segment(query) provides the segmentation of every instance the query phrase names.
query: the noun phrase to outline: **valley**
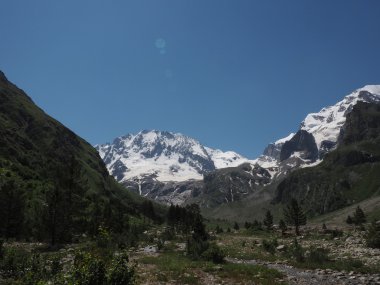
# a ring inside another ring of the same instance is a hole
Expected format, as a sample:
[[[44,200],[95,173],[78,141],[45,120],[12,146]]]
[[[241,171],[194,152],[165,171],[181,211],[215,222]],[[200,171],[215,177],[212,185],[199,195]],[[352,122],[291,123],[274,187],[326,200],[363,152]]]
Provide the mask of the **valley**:
[[[37,107],[28,96],[1,73],[0,80],[0,180],[1,216],[0,233],[4,240],[0,240],[0,284],[304,284],[380,284],[379,172],[380,168],[380,94],[378,86],[367,86],[355,91],[333,106],[324,108],[318,113],[308,115],[297,132],[268,145],[261,156],[255,159],[248,159],[232,151],[225,152],[204,146],[196,140],[178,133],[147,130],[117,138],[111,144],[91,145]]]

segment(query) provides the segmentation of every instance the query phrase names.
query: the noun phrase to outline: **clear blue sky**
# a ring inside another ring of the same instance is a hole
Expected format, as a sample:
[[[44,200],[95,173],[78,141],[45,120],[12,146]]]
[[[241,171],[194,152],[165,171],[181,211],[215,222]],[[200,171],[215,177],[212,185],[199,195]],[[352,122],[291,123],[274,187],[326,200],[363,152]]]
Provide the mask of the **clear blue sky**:
[[[351,91],[364,85],[380,83],[380,1],[323,0],[274,1],[234,0],[134,0],[87,0],[54,1],[48,0],[2,0],[0,7],[0,67],[12,81],[22,88],[47,112],[93,144],[110,141],[117,136],[145,129],[156,129],[180,132],[196,138],[206,145],[226,150],[234,150],[252,158],[261,153],[266,144],[297,130],[306,114],[336,102]]]

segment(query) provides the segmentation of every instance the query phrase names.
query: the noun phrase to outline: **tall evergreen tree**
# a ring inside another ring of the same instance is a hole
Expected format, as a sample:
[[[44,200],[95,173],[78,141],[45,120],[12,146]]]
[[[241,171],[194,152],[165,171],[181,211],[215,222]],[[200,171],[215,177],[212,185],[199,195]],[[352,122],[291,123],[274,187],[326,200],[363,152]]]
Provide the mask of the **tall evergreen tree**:
[[[286,223],[295,227],[295,231],[296,235],[300,235],[299,228],[301,226],[306,224],[306,216],[304,212],[295,199],[292,199],[290,203],[284,210],[284,216]]]
[[[287,229],[286,223],[285,223],[283,219],[282,218],[279,222],[279,227],[283,236],[284,236]]]
[[[263,221],[263,223],[267,230],[269,231],[273,229],[273,216],[270,211],[271,210],[267,210],[265,217]]]
[[[363,211],[360,207],[361,206],[357,206],[357,207],[354,214],[353,220],[356,226],[357,225],[361,225],[366,222],[366,217]]]

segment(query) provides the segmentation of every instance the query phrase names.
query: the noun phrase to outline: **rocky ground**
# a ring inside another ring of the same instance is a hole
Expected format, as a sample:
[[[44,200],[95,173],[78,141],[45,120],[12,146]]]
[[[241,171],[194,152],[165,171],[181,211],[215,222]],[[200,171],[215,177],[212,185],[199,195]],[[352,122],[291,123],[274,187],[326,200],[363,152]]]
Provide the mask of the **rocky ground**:
[[[259,265],[263,265],[281,272],[285,275],[284,279],[287,283],[297,285],[307,285],[311,284],[326,285],[370,284],[380,284],[380,274],[362,274],[354,273],[353,271],[349,272],[343,271],[336,271],[329,269],[323,269],[309,270],[299,269],[287,264],[275,262],[266,262],[254,260],[245,260],[234,258],[227,258],[227,262],[238,263],[252,264]]]

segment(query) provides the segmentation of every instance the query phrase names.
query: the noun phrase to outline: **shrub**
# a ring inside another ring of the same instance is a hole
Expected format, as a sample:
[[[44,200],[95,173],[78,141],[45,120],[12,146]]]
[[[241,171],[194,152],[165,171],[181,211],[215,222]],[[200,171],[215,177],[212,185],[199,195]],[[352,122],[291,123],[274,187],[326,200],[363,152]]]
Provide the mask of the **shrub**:
[[[50,271],[51,276],[54,276],[58,274],[62,271],[63,267],[60,261],[60,258],[56,256],[51,260]]]
[[[292,245],[288,247],[288,248],[285,254],[290,258],[292,258],[296,260],[298,262],[304,262],[305,260],[305,251],[302,247],[298,242],[297,239],[295,239]]]
[[[74,263],[74,268],[72,274],[72,280],[74,284],[89,285],[104,285],[106,278],[106,272],[104,262],[91,254],[87,253],[80,253],[75,256]]]
[[[309,254],[307,256],[307,260],[308,262],[321,264],[325,262],[329,261],[329,255],[328,257],[329,250],[323,248],[319,248],[311,247],[310,250]]]
[[[128,264],[129,260],[128,256],[126,252],[123,252],[112,260],[108,275],[108,284],[111,285],[124,285],[133,284],[135,275],[135,272],[134,267],[130,268]]]
[[[98,233],[96,237],[96,242],[98,247],[103,248],[104,248],[108,247],[110,240],[110,235],[106,228],[105,228],[101,226],[98,229]]]
[[[221,248],[216,244],[214,243],[210,243],[207,250],[206,251],[202,253],[202,258],[208,261],[212,261],[214,263],[219,264],[224,262],[225,254]]]
[[[325,230],[326,235],[327,234],[330,234],[332,239],[334,238],[343,236],[343,231],[341,230],[336,229],[330,230],[332,229],[329,229]]]
[[[224,233],[223,232],[223,230],[218,224],[215,230],[216,234]]]
[[[162,232],[161,237],[163,240],[167,240],[169,241],[174,239],[175,237],[175,233],[173,229],[171,228],[166,228],[165,231]]]
[[[39,284],[37,283],[41,281],[48,278],[49,276],[48,268],[46,260],[39,254],[33,254],[32,256],[28,258],[28,263],[26,266],[24,273],[25,273],[22,277],[23,284],[30,285]]]
[[[268,252],[272,254],[274,254],[276,250],[276,248],[278,245],[278,243],[276,239],[271,240],[269,241],[265,239],[263,241],[262,239],[262,244],[264,249]]]
[[[9,248],[4,251],[3,257],[0,264],[0,270],[4,276],[4,277],[9,278],[17,278],[23,276],[28,266],[29,258],[29,253],[26,251],[21,249]]]
[[[380,248],[380,221],[376,222],[378,223],[372,222],[367,231],[365,236],[366,244],[368,247],[375,248]]]

